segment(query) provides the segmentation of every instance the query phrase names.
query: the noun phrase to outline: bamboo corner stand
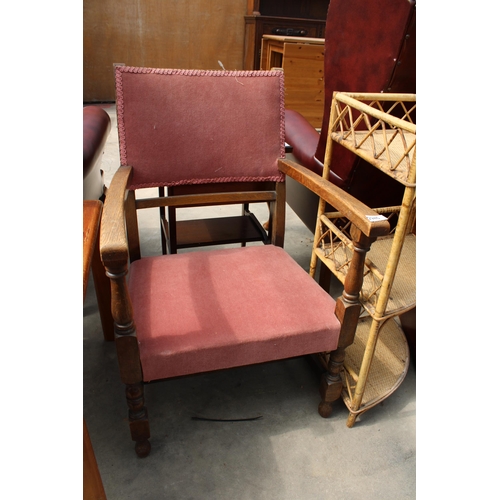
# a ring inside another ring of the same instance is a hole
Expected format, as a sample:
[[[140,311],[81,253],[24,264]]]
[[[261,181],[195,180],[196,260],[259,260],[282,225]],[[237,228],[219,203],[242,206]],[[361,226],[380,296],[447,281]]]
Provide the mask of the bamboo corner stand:
[[[400,206],[373,208],[380,216],[391,220],[392,233],[373,242],[365,263],[365,273],[360,298],[363,308],[353,344],[347,348],[343,371],[343,399],[350,413],[346,426],[352,427],[358,416],[385,399],[399,387],[408,372],[410,354],[407,341],[396,317],[416,307],[416,238],[414,232],[416,211],[416,94],[337,93],[333,97],[323,176],[327,179],[330,168],[333,147],[340,145],[348,149],[405,186],[404,196]],[[350,223],[337,212],[326,212],[325,201],[320,201],[310,272],[314,276],[318,259],[343,283],[354,249],[349,235]]]

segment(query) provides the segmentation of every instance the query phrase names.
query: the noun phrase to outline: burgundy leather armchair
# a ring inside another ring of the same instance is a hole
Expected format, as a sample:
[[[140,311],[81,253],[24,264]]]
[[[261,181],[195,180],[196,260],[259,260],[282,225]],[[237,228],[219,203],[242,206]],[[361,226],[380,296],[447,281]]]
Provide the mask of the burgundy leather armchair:
[[[319,134],[297,111],[285,110],[286,141],[293,149],[293,155],[298,162],[318,174],[322,175],[332,96],[334,91],[353,92],[373,92],[416,93],[416,33],[415,0],[380,0],[376,2],[367,2],[363,0],[331,0],[326,21],[324,62],[325,90],[325,102],[322,126]],[[330,181],[371,207],[387,206],[400,204],[403,191],[402,186],[361,159],[337,144],[334,148]],[[287,178],[287,202],[310,230],[314,233],[318,198],[293,180]]]
[[[94,246],[97,251],[92,251],[90,256],[93,280],[99,311],[104,338],[109,341],[114,340],[113,323],[111,308],[110,283],[105,274],[99,254],[99,239],[98,230],[93,227],[95,225],[99,226],[101,210],[98,203],[90,200],[99,200],[104,202],[106,191],[100,166],[104,147],[107,138],[111,130],[111,121],[108,113],[98,106],[85,106],[83,110],[83,179],[84,223],[83,234],[85,251],[85,245],[92,246],[87,240],[94,229],[97,234]],[[85,224],[87,218],[87,228]]]
[[[105,143],[111,129],[111,121],[108,113],[98,106],[87,106],[83,108],[83,199],[97,199],[104,200],[105,189],[100,168],[101,158]]]

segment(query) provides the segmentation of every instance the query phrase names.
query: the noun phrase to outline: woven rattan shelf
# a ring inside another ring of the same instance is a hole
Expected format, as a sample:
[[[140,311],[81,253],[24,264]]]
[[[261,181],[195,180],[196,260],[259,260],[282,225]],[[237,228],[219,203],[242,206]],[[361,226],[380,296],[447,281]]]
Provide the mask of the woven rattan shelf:
[[[360,407],[354,408],[351,403],[354,399],[354,394],[364,356],[369,339],[371,321],[369,317],[360,318],[357,330],[355,342],[347,349],[343,375],[344,383],[343,398],[346,405],[352,413],[359,414],[371,408],[386,398],[396,390],[404,380],[409,367],[409,349],[403,332],[395,320],[390,319],[381,327],[378,340]],[[388,395],[388,388],[392,389]]]
[[[344,364],[344,400],[350,412],[347,426],[353,426],[357,416],[392,394],[405,378],[409,362],[409,349],[406,339],[394,317],[416,307],[416,238],[414,233],[416,206],[416,95],[402,94],[334,93],[332,105],[323,177],[328,178],[331,160],[331,150],[334,142],[348,149],[403,185],[405,189],[401,205],[394,207],[372,207],[381,217],[391,220],[391,235],[374,241],[366,258],[363,284],[359,299],[367,316],[360,319],[353,344],[347,348]],[[343,284],[354,250],[350,235],[351,223],[337,212],[325,212],[326,204],[320,201],[311,267],[313,274],[318,258]]]
[[[412,177],[412,160],[416,147],[416,125],[410,121],[411,115],[416,109],[416,95],[386,94],[347,94],[337,93],[332,103],[332,120],[330,126],[330,133],[333,140],[353,152],[398,181],[404,185],[414,186],[415,181]]]

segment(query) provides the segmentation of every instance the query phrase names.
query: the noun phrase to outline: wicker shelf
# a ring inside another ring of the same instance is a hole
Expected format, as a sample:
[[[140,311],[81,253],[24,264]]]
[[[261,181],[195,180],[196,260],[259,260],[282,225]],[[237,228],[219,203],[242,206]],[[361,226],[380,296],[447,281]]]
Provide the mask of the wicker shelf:
[[[348,149],[403,185],[405,189],[401,205],[394,207],[372,207],[380,215],[391,220],[391,234],[374,242],[366,258],[364,279],[360,299],[366,315],[359,319],[354,342],[346,351],[344,366],[344,385],[343,398],[350,412],[347,426],[353,426],[357,416],[380,402],[394,392],[404,379],[409,366],[409,350],[407,340],[394,317],[416,307],[416,238],[413,233],[416,209],[416,95],[401,94],[334,93],[325,164],[325,177],[330,170],[331,148],[333,141]],[[354,250],[349,231],[351,223],[337,212],[332,213],[322,212],[315,237],[313,262],[318,257],[343,284]]]
[[[403,94],[347,94],[337,93],[332,103],[332,113],[334,117],[330,132],[332,140],[353,152],[402,184],[408,186],[414,187],[415,183],[412,161],[416,150],[416,125],[410,121],[412,115],[416,110],[416,96]],[[384,106],[387,102],[391,104],[385,112]]]
[[[346,351],[346,358],[344,364],[343,378],[344,382],[343,399],[350,411],[358,415],[366,411],[385,399],[401,385],[407,373],[409,366],[409,349],[403,332],[397,322],[393,319],[389,319],[380,330],[379,336],[370,369],[370,373],[363,394],[361,405],[357,408],[353,407],[351,403],[354,399],[354,394],[358,380],[358,374],[363,363],[364,354],[369,340],[371,323],[370,318],[366,317],[360,319],[354,343]]]

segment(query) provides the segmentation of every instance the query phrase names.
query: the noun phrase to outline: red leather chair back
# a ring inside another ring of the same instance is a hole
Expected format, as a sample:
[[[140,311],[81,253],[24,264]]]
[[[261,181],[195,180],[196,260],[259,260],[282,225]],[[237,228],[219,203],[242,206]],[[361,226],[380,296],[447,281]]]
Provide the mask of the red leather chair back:
[[[331,0],[328,12],[325,37],[325,102],[323,122],[315,157],[323,163],[333,91],[356,92],[379,92],[416,93],[416,34],[415,1],[403,0],[379,0],[375,2],[368,2],[364,0]],[[334,145],[333,160],[331,168],[335,178],[335,183],[366,203],[373,207],[400,203],[403,187],[341,146]]]

